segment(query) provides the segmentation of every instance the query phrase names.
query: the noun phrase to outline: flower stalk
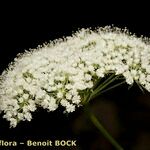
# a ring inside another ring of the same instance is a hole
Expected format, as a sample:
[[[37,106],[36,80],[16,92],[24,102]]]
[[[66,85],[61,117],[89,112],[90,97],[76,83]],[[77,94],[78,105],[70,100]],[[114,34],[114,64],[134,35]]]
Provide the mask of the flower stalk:
[[[93,124],[103,135],[116,149],[117,150],[123,150],[123,149],[120,145],[109,133],[102,124],[97,118],[94,114],[94,113],[91,112],[89,108],[89,101],[97,97],[105,92],[106,92],[120,86],[126,82],[124,81],[120,82],[111,86],[112,87],[105,88],[109,85],[119,77],[116,77],[113,73],[111,76],[107,78],[104,82],[99,84],[95,90],[96,91],[94,91],[90,94],[88,93],[86,98],[88,98],[84,101],[86,101],[85,112],[86,113]]]
[[[103,135],[116,149],[117,150],[123,150],[123,149],[119,144],[109,133],[104,127],[94,114],[90,111],[89,110],[90,109],[87,109],[88,111],[88,115],[91,121],[94,125]]]

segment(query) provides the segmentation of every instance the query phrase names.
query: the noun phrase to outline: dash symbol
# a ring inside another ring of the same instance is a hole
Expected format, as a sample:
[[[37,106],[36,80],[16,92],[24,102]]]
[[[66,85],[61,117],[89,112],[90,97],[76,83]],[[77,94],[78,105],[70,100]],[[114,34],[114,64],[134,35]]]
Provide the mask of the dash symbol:
[[[19,143],[22,145],[24,145],[24,143],[22,142]]]

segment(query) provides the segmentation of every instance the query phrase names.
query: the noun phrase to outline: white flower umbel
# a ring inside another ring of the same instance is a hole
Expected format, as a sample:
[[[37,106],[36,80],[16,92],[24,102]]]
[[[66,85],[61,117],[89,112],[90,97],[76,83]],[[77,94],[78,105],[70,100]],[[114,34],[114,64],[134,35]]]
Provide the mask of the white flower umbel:
[[[84,104],[84,103],[106,87],[99,81],[106,78],[106,85],[121,76],[123,77],[127,84],[133,84],[135,81],[141,86],[150,91],[150,45],[148,39],[138,38],[136,36],[132,35],[125,30],[123,30],[116,28],[106,27],[104,28],[98,28],[97,30],[93,31],[89,29],[83,29],[76,33],[72,37],[68,37],[64,40],[55,40],[55,41],[32,50],[27,51],[23,54],[19,54],[9,66],[2,74],[0,78],[0,112],[4,112],[4,116],[10,123],[11,127],[15,127],[21,120],[26,121],[24,120],[30,121],[32,118],[31,112],[35,111],[39,107],[52,111],[56,110],[59,106],[63,106],[65,108],[65,112],[71,112],[75,111],[75,108]]]

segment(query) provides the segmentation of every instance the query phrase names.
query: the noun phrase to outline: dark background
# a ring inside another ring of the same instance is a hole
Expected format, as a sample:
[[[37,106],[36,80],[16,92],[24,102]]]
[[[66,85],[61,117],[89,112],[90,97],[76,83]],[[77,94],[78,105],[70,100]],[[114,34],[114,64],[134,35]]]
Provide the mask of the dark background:
[[[79,29],[84,28],[111,25],[122,28],[127,27],[130,32],[134,33],[138,36],[142,35],[150,37],[150,26],[149,15],[148,4],[141,2],[137,7],[137,2],[133,4],[121,1],[121,3],[117,2],[112,4],[110,2],[102,3],[93,2],[87,2],[83,4],[79,3],[71,3],[68,7],[67,3],[63,5],[59,2],[55,4],[49,3],[34,3],[33,5],[24,3],[16,4],[7,3],[6,5],[0,5],[1,9],[0,18],[0,72],[2,72],[18,53],[22,53],[26,49],[35,48],[39,45],[41,45],[45,42],[70,35]],[[125,149],[132,150],[150,150],[150,95],[146,92],[144,96],[135,84],[129,92],[127,86],[114,90],[91,103],[91,107],[104,123],[106,127]],[[50,139],[77,139],[79,146],[75,149],[96,150],[112,150],[113,148],[103,137],[91,123],[86,118],[81,107],[75,113],[67,115],[62,114],[62,110],[58,110],[53,113],[48,113],[44,110],[38,110],[33,115],[33,120],[30,122],[22,122],[14,129],[9,129],[9,123],[0,117],[0,139],[23,141],[27,139],[39,140]]]

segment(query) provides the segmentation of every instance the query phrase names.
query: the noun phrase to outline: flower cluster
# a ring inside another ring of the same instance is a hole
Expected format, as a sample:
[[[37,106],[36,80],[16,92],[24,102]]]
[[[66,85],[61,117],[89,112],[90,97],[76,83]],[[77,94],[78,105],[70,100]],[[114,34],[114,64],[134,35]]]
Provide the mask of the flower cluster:
[[[0,78],[0,111],[4,112],[4,117],[10,122],[10,127],[16,127],[17,123],[24,120],[31,121],[32,117],[31,113],[35,111],[39,107],[52,111],[56,110],[59,106],[63,106],[68,113],[75,111],[76,107],[80,106],[85,99],[85,91],[90,92],[99,79],[106,77],[109,74],[113,74],[117,76],[121,75],[125,79],[126,83],[131,85],[134,81],[136,82],[149,91],[150,91],[150,45],[147,39],[139,38],[129,33],[125,30],[117,29],[119,28],[104,27],[93,31],[89,29],[83,29],[76,33],[71,37],[67,37],[63,40],[56,40],[32,50],[27,51],[23,54],[18,55],[5,71],[4,70]]]

